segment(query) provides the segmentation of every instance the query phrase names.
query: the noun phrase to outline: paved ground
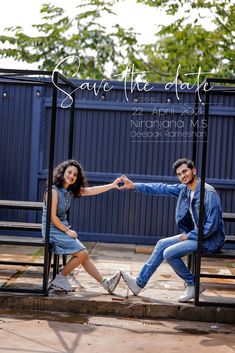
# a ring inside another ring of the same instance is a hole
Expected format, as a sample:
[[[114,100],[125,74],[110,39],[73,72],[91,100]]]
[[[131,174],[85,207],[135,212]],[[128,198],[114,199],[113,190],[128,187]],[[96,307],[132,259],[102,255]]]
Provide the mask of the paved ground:
[[[62,291],[50,291],[48,298],[35,296],[10,294],[1,291],[0,298],[0,308],[11,308],[21,310],[35,310],[44,311],[51,310],[98,315],[102,314],[144,318],[151,317],[169,318],[205,321],[235,322],[235,309],[224,310],[216,307],[196,308],[193,303],[179,305],[177,298],[181,295],[184,290],[183,282],[175,274],[168,264],[163,263],[158,270],[152,277],[145,289],[136,297],[131,294],[123,280],[119,284],[114,295],[108,295],[101,286],[82,269],[77,271],[75,280],[79,280],[77,292],[66,294]],[[92,243],[86,243],[91,257],[102,274],[110,275],[121,268],[136,275],[151,252],[153,247],[149,246],[143,246],[116,244]],[[25,288],[40,288],[42,281],[42,268],[5,266],[0,265],[0,285]],[[202,300],[227,302],[235,304],[235,281],[229,280],[205,280],[206,291],[201,296]],[[42,250],[33,248],[25,248],[1,246],[1,255],[3,259],[22,259],[36,261],[42,261]],[[235,273],[235,263],[227,260],[217,261],[210,259],[203,264],[204,269],[212,273]]]
[[[205,323],[176,321],[130,320],[111,317],[93,316],[79,316],[63,315],[56,313],[47,315],[37,314],[31,315],[26,313],[20,314],[9,313],[0,311],[0,352],[7,353],[56,353],[60,352],[73,353],[81,352],[90,353],[134,353],[138,352],[149,353],[161,352],[168,353],[231,353],[235,351],[235,327],[231,325],[227,325],[223,324],[217,325]]]

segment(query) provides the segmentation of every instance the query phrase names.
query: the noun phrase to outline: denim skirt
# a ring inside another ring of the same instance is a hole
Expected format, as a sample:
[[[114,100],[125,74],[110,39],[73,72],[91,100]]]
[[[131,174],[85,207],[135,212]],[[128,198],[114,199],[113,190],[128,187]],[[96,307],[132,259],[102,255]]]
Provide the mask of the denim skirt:
[[[53,246],[53,252],[57,254],[63,254],[67,255],[82,251],[86,249],[84,245],[77,239],[73,238],[61,231],[52,224],[50,226],[50,242]],[[45,224],[42,224],[42,236],[45,241]],[[67,221],[63,221],[62,223],[67,227],[69,227],[69,225]]]

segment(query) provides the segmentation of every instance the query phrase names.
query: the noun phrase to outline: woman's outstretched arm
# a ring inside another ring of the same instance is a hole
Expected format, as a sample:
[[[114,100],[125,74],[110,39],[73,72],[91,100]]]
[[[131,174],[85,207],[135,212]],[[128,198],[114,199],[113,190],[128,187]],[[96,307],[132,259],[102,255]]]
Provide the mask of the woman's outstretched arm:
[[[110,190],[118,187],[118,183],[122,182],[121,181],[121,178],[118,178],[112,182],[112,183],[99,186],[89,187],[82,188],[81,192],[80,190],[80,195],[83,196],[92,196],[100,194],[106,192]]]

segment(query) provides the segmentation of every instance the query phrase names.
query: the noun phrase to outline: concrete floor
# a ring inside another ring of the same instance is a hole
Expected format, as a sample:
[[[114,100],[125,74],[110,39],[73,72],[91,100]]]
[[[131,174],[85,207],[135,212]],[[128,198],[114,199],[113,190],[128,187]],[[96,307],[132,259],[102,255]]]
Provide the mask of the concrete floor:
[[[3,311],[0,314],[0,352],[5,353],[56,353],[60,352],[73,353],[109,353],[113,352],[118,353],[134,353],[138,352],[149,353],[190,353],[230,353],[235,352],[235,326],[223,324],[218,325],[206,323],[178,321],[131,320],[114,317],[71,315],[54,313],[42,314],[33,314],[27,313],[19,314]]]
[[[235,309],[228,308],[224,311],[215,307],[199,308],[195,307],[193,302],[179,305],[178,298],[184,290],[183,282],[178,277],[167,263],[163,263],[154,274],[145,288],[137,297],[132,295],[123,280],[121,280],[113,295],[108,295],[102,287],[82,269],[75,271],[76,279],[81,285],[77,284],[77,291],[73,293],[67,293],[57,290],[51,290],[47,298],[24,294],[17,295],[6,292],[0,292],[0,309],[9,308],[23,310],[49,310],[98,315],[102,314],[132,317],[171,318],[204,321],[213,321],[235,323]],[[93,261],[103,275],[110,275],[121,268],[136,275],[152,251],[153,246],[142,246],[118,244],[86,243],[87,248]],[[0,265],[0,285],[12,288],[41,288],[42,282],[42,268],[27,266],[10,266]],[[201,300],[218,301],[222,303],[227,302],[235,305],[235,280],[220,280],[204,279],[206,290],[201,296]],[[2,246],[0,248],[2,259],[22,260],[43,262],[42,249]],[[222,260],[207,259],[203,264],[203,268],[209,273],[220,273],[235,274],[235,263],[230,260]]]

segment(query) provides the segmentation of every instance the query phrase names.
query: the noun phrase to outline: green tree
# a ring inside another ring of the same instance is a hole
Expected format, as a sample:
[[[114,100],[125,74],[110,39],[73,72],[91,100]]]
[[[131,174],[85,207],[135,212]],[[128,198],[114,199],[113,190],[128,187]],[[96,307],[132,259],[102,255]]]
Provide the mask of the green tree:
[[[195,82],[195,76],[183,76],[187,73],[197,73],[200,66],[202,71],[221,77],[234,77],[235,21],[235,0],[137,0],[137,2],[161,9],[162,13],[172,21],[169,25],[159,26],[155,42],[147,45],[139,45],[138,36],[132,29],[124,29],[117,23],[108,32],[102,21],[104,17],[113,15],[113,5],[120,0],[82,0],[78,6],[78,13],[72,18],[66,16],[63,9],[52,5],[44,4],[41,9],[43,23],[33,25],[39,32],[39,36],[29,36],[24,33],[22,27],[8,28],[7,34],[0,36],[0,43],[4,44],[4,48],[0,50],[0,57],[10,57],[30,63],[37,62],[40,69],[53,70],[56,64],[67,56],[76,55],[80,57],[80,68],[77,77],[95,79],[110,78],[126,69],[127,65],[134,65],[136,71],[145,72],[137,77],[151,82],[167,82],[174,79],[179,65],[181,65],[181,70],[179,74],[179,81]],[[70,77],[77,71],[77,63],[63,62],[63,72]],[[205,28],[205,23],[210,22],[214,29]]]
[[[112,28],[109,34],[106,29],[101,23],[101,19],[103,15],[113,15],[112,8],[114,1],[108,0],[83,0],[78,7],[78,13],[72,18],[66,16],[63,8],[58,7],[48,4],[43,4],[40,11],[43,23],[31,26],[38,31],[39,35],[35,36],[30,36],[24,33],[23,27],[17,26],[6,29],[6,34],[0,36],[0,42],[5,45],[0,51],[0,57],[10,57],[30,63],[38,62],[38,69],[53,70],[59,62],[69,56],[75,55],[79,57],[80,61],[80,66],[77,75],[80,78],[103,79],[101,78],[109,77],[111,72],[118,72],[119,64],[127,61],[128,55],[137,41],[135,34],[131,29],[127,30],[116,24]],[[71,76],[78,70],[78,60],[71,62],[64,61],[61,67],[65,75]]]
[[[205,72],[210,72],[210,76],[214,75],[225,78],[234,77],[235,69],[235,5],[234,0],[148,0],[139,0],[137,1],[160,9],[167,15],[172,17],[172,24],[166,26],[162,26],[156,35],[156,42],[142,47],[142,53],[146,60],[149,70],[145,78],[149,81],[161,81],[165,82],[167,78],[173,79],[176,73],[178,66],[181,65],[181,71],[179,77],[180,81],[185,81],[185,74],[188,73],[198,72],[199,67]],[[213,26],[213,30],[204,29],[207,21]],[[187,82],[195,82],[195,76],[187,76]],[[205,74],[200,77],[202,78],[209,75]]]

